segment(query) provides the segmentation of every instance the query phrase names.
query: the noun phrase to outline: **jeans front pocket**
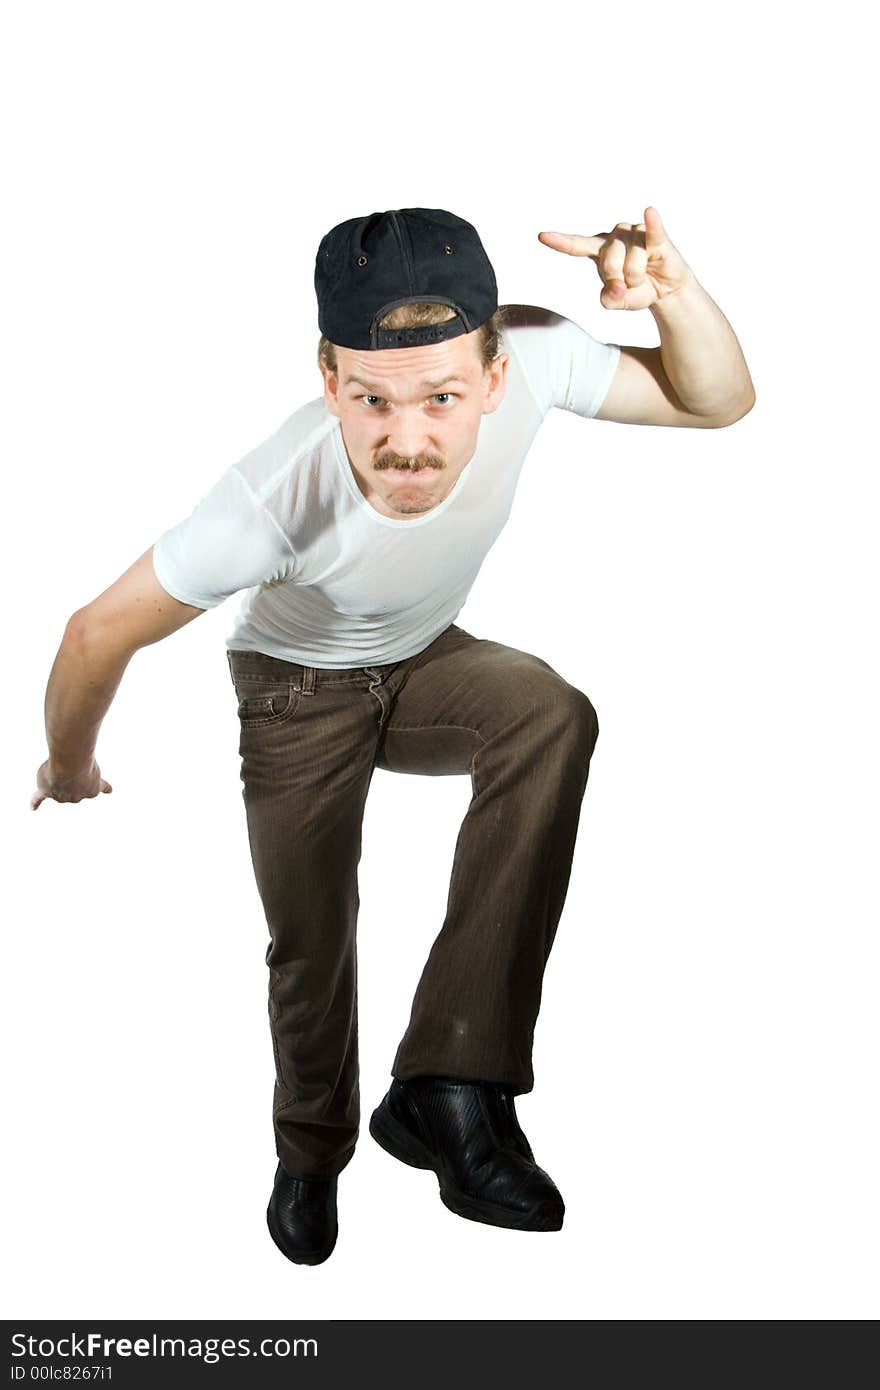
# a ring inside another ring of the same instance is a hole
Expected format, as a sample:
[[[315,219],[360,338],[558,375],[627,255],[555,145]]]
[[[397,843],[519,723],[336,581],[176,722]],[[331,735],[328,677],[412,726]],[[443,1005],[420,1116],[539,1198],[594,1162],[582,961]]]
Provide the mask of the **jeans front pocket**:
[[[251,729],[284,722],[292,717],[299,703],[301,689],[294,682],[275,678],[263,678],[244,675],[236,679],[236,692],[239,698],[238,715],[242,728]]]

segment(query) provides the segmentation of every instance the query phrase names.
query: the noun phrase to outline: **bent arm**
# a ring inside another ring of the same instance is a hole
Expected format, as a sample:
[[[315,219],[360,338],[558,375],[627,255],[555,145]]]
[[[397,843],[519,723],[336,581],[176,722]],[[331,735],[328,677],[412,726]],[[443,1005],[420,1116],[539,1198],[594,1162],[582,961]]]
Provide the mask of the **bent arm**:
[[[58,776],[73,776],[91,765],[100,727],[134,651],[163,639],[206,610],[176,600],[160,586],[153,570],[151,546],[115,583],[70,618],[49,677],[45,700],[45,719],[50,768]]]
[[[755,405],[756,393],[745,359],[734,331],[719,307],[692,275],[685,286],[650,306],[661,336],[660,356],[666,377],[686,410],[702,416],[715,416],[732,423],[744,416]]]

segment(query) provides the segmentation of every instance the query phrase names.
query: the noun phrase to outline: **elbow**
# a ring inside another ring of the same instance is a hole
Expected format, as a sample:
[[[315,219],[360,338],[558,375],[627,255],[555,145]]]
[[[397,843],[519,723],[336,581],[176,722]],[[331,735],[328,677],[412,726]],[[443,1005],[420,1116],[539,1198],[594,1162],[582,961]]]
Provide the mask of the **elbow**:
[[[87,643],[91,643],[94,636],[94,627],[87,607],[76,611],[69,619],[65,628],[63,640],[64,644],[69,647],[82,647]]]
[[[77,610],[68,620],[64,633],[64,641],[79,641],[84,631],[84,610]]]
[[[756,396],[753,389],[749,395],[741,405],[736,412],[726,416],[718,421],[716,427],[719,428],[729,427],[745,417],[750,412],[754,406],[756,401]]]

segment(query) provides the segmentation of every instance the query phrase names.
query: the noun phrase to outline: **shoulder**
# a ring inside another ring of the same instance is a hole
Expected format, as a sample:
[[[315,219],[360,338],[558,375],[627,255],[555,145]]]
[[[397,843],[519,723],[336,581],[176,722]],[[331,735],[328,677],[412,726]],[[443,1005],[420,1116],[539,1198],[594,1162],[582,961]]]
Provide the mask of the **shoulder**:
[[[567,321],[562,314],[543,306],[527,304],[506,304],[500,306],[501,330],[503,334],[509,333],[517,338],[530,334],[545,334],[554,330],[559,331]]]
[[[545,413],[555,406],[590,417],[600,405],[617,365],[620,348],[602,342],[573,320],[550,307],[528,304],[503,305],[502,336],[504,344],[518,360],[534,397]]]
[[[336,421],[321,396],[300,407],[287,417],[276,430],[239,459],[235,467],[256,501],[265,504],[301,461],[321,451],[329,442]]]
[[[524,353],[537,352],[546,357],[555,354],[559,360],[564,360],[573,350],[588,351],[593,348],[599,353],[608,346],[597,339],[578,323],[559,312],[545,306],[525,304],[502,305],[502,338]]]

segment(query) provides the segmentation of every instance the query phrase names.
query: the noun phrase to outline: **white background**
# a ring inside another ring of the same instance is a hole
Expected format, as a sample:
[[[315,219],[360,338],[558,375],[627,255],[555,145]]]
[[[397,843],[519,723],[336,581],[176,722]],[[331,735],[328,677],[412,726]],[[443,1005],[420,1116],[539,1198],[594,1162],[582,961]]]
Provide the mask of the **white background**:
[[[7,17],[3,42],[3,468],[5,968],[3,974],[5,1316],[73,1318],[862,1319],[876,1317],[877,658],[876,268],[870,57],[856,6],[558,5],[519,14],[500,6],[201,4],[32,4]],[[720,431],[630,427],[551,411],[528,458],[512,514],[457,621],[469,631],[537,653],[590,696],[601,720],[565,910],[548,967],[535,1045],[535,1090],[517,1103],[524,1130],[568,1203],[561,1233],[519,1234],[460,1220],[441,1206],[434,1176],[398,1165],[367,1134],[431,943],[443,919],[453,845],[471,793],[468,779],[375,775],[364,825],[359,943],[363,1122],[358,1151],[339,1181],[340,1241],[326,1265],[295,1267],[270,1242],[264,1215],[274,1173],[265,927],[250,863],[240,786],[236,708],[223,649],[240,597],[133,658],[101,730],[96,756],[114,792],[81,804],[29,806],[44,747],[44,688],[68,617],[109,585],[236,460],[321,390],[312,271],[319,238],[339,220],[392,206],[444,206],[473,221],[494,264],[502,302],[543,303],[608,342],[657,344],[652,314],[605,311],[596,266],[542,246],[540,229],[594,233],[643,219],[647,203],[736,332],[758,391],[754,410]]]

